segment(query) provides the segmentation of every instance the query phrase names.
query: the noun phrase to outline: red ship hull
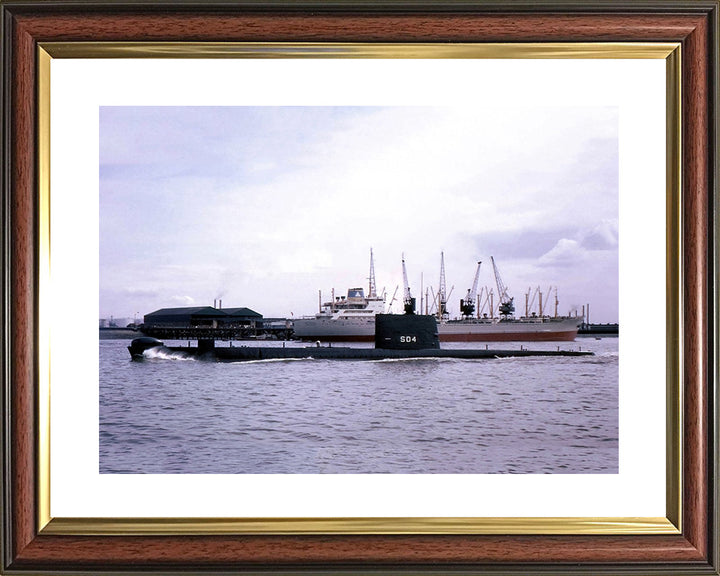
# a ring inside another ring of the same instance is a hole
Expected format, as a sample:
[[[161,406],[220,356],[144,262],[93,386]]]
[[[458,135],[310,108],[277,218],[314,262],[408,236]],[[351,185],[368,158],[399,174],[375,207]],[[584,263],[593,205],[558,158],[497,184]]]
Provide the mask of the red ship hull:
[[[573,341],[577,335],[577,330],[572,330],[563,332],[536,332],[514,333],[457,333],[440,333],[439,338],[441,342],[508,342],[512,341],[519,342],[541,342],[564,341]]]

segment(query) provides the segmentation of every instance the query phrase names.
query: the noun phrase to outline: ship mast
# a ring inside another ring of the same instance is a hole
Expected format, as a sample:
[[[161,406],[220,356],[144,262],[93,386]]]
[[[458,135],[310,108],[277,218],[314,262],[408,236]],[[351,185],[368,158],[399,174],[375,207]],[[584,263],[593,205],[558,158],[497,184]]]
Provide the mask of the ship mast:
[[[377,298],[376,287],[376,283],[374,265],[373,252],[371,247],[370,254],[370,261],[369,284],[369,291],[368,298]]]

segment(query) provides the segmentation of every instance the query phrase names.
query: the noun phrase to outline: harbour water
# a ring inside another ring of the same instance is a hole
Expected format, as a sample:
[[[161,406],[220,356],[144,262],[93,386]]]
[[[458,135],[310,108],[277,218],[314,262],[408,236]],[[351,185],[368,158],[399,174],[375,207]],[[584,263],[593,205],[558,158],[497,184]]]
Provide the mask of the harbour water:
[[[100,473],[244,474],[340,473],[446,474],[535,473],[618,473],[618,338],[578,338],[575,342],[559,344],[561,349],[592,350],[595,356],[548,358],[539,357],[484,360],[428,359],[423,360],[367,361],[294,360],[224,363],[186,359],[180,355],[152,357],[133,363],[127,351],[128,340],[100,340]],[[557,343],[508,343],[497,347],[509,348],[557,349]],[[442,347],[474,348],[479,344],[449,344]]]

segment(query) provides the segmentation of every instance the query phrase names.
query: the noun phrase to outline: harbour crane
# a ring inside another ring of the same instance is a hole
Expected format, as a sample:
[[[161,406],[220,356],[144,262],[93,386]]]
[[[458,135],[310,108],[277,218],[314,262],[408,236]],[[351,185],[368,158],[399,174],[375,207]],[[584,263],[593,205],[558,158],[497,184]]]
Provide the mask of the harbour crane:
[[[396,299],[396,295],[399,288],[397,285],[393,294],[392,298],[391,298],[387,308],[387,313],[391,313],[391,310],[394,303]]]
[[[444,253],[441,251],[441,261],[440,276],[438,294],[438,320],[446,319],[449,315],[447,311],[447,302],[448,298],[446,286],[444,259]]]
[[[437,315],[438,311],[439,294],[436,295],[433,288],[429,286],[430,294],[433,296],[430,298],[428,298],[428,303],[433,303],[428,312],[434,314],[432,315]],[[447,296],[446,301],[450,299],[454,291],[454,284],[450,290]],[[449,316],[449,312],[447,315]]]
[[[503,282],[493,257],[491,255],[491,260],[498,290],[499,303],[498,307],[498,311],[500,315],[505,317],[513,315],[515,309],[514,302],[514,298],[510,297],[507,291],[507,288]]]
[[[408,281],[405,262],[404,255],[403,253],[402,258],[402,267],[404,287],[404,295],[403,300],[404,310],[405,314],[415,314],[415,307],[416,299],[412,297]]]
[[[478,261],[472,288],[468,289],[467,296],[460,302],[461,313],[464,318],[468,318],[472,317],[475,311],[475,302],[477,295],[477,289],[479,278],[481,263],[481,261]]]

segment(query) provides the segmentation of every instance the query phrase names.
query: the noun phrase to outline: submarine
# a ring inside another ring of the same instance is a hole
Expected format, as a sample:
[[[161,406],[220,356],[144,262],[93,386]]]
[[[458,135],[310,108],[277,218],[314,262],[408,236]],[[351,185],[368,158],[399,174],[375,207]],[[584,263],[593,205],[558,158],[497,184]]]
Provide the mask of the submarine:
[[[250,346],[216,347],[213,339],[200,339],[196,347],[166,347],[162,341],[149,337],[141,337],[133,340],[128,349],[133,360],[142,360],[145,356],[145,351],[153,349],[211,361],[245,361],[294,359],[353,360],[417,359],[430,358],[483,359],[542,356],[586,356],[593,355],[591,351],[537,350],[461,349],[440,349],[436,316],[409,314],[378,314],[375,318],[375,348],[361,348],[321,346],[319,342],[312,346],[300,347],[268,347]]]

